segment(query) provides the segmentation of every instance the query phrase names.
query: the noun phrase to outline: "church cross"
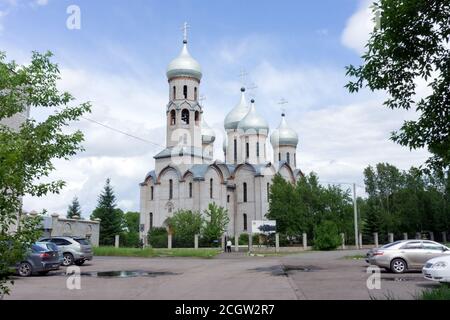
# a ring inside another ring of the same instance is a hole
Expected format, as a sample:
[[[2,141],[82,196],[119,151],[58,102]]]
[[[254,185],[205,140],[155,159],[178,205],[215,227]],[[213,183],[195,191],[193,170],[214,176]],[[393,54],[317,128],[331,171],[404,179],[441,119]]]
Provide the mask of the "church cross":
[[[241,81],[242,86],[245,87],[246,83],[246,78],[248,75],[248,73],[244,70],[246,69],[241,69],[240,74],[239,72],[239,76]]]
[[[187,22],[184,22],[183,26],[181,30],[183,31],[183,40],[186,44],[187,42],[187,36],[188,30],[190,27]]]
[[[283,98],[282,97],[278,103],[281,107],[281,110],[284,115],[285,113],[285,109],[284,105],[289,103],[288,102],[286,99]]]

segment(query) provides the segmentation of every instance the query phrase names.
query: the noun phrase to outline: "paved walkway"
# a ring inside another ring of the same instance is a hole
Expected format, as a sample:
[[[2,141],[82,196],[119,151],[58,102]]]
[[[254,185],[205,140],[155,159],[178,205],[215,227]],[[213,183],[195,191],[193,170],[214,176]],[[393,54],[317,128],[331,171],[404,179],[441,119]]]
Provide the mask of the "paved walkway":
[[[216,300],[271,299],[385,299],[389,298],[412,299],[422,290],[436,285],[422,278],[421,273],[411,273],[401,276],[382,273],[382,290],[368,290],[366,284],[369,275],[366,271],[367,266],[364,260],[351,260],[343,257],[365,253],[365,251],[307,252],[292,255],[267,257],[249,256],[242,252],[236,253],[223,253],[213,259],[177,258],[137,258],[115,257],[95,257],[93,261],[82,267],[81,290],[68,290],[66,286],[67,278],[64,274],[64,268],[45,277],[17,278],[11,295],[5,299],[210,299]],[[153,272],[152,276],[140,276],[125,278],[106,278],[89,275],[90,272],[104,272],[106,271],[128,271]]]

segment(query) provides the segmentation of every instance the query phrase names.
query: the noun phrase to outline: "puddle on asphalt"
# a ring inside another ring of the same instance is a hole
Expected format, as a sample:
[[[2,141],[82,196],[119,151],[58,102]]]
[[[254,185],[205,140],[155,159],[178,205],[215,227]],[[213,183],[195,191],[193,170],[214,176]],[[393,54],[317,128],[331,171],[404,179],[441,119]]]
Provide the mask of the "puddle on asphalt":
[[[272,274],[270,275],[277,276],[287,276],[289,271],[307,272],[311,272],[320,270],[320,268],[313,266],[293,266],[289,265],[285,266],[281,266],[277,266],[263,267],[251,269],[251,271],[264,272],[268,272]]]
[[[407,277],[396,277],[392,278],[381,278],[382,281],[399,282],[415,281],[419,280],[417,278]]]
[[[138,270],[122,270],[120,271],[103,271],[81,272],[80,275],[89,277],[108,278],[120,278],[141,277],[153,277],[169,275],[177,275],[177,273],[167,272],[158,272]]]

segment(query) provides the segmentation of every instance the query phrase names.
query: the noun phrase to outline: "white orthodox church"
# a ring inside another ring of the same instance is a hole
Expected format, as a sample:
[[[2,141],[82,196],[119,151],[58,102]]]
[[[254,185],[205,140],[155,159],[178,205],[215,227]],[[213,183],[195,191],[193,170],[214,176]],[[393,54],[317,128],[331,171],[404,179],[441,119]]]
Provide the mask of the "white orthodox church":
[[[284,114],[282,114],[279,127],[270,134],[270,142],[273,149],[273,159],[269,160],[267,156],[269,129],[267,121],[258,114],[254,99],[248,102],[245,95],[245,88],[241,88],[241,95],[239,103],[229,111],[224,120],[226,138],[223,142],[224,161],[214,160],[215,133],[203,119],[204,110],[198,99],[202,74],[200,64],[188,53],[186,35],[181,52],[168,66],[167,73],[169,88],[169,101],[166,108],[166,148],[155,156],[155,169],[148,172],[140,186],[140,211],[141,237],[145,243],[147,233],[152,227],[163,226],[167,218],[173,215],[178,209],[186,209],[203,212],[211,202],[226,208],[230,219],[227,235],[237,235],[250,231],[252,220],[263,220],[269,208],[269,190],[274,175],[279,172],[285,179],[293,183],[303,174],[297,167],[296,150],[298,142],[298,134],[287,125]]]

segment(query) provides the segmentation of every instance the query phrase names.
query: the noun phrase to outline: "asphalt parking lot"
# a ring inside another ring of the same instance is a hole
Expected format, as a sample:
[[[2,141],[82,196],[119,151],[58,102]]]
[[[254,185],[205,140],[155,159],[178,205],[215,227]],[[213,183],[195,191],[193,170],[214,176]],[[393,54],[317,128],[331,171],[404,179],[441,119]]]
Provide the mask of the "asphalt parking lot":
[[[333,252],[309,252],[279,257],[253,257],[240,254],[222,254],[213,259],[181,258],[148,258],[98,257],[81,267],[80,289],[69,290],[67,286],[68,277],[63,268],[46,276],[35,276],[28,278],[15,278],[15,284],[10,295],[4,299],[218,299],[240,300],[245,299],[358,299],[414,299],[420,291],[437,285],[422,278],[421,273],[415,272],[398,275],[390,274],[383,271],[381,275],[381,289],[368,290],[366,283],[371,274],[367,273],[367,265],[364,260],[349,259],[344,257],[365,253],[365,251],[335,251]]]

